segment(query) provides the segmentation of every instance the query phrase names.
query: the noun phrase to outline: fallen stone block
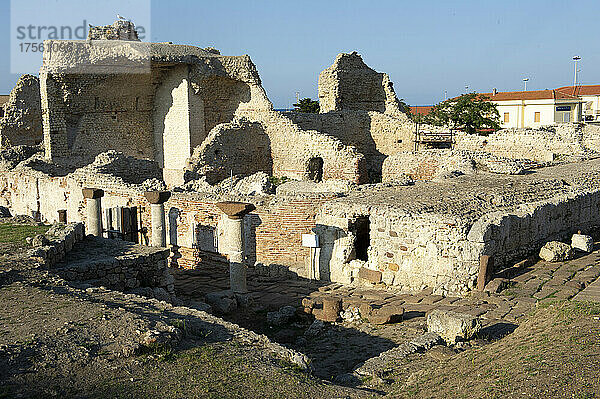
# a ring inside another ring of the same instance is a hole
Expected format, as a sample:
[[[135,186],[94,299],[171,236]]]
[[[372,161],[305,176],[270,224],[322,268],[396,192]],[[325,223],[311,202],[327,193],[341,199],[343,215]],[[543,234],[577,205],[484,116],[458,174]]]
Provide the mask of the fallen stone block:
[[[271,325],[277,326],[281,326],[289,323],[294,317],[296,312],[296,308],[292,306],[282,306],[278,311],[272,312],[267,312],[267,323]]]
[[[507,279],[503,278],[496,278],[487,283],[487,284],[484,289],[484,292],[494,293],[498,293],[500,292],[507,287],[509,281]]]
[[[216,313],[225,314],[233,312],[237,309],[237,302],[232,291],[220,291],[206,294],[205,299],[206,303],[209,304]]]
[[[470,340],[481,328],[481,321],[476,317],[468,314],[451,311],[437,309],[430,312],[427,318],[427,325],[428,331],[439,334],[447,344],[454,344],[460,340]]]
[[[569,245],[558,241],[552,241],[545,244],[541,249],[539,253],[540,258],[549,262],[558,262],[568,260],[573,258],[574,254],[573,248]]]
[[[360,313],[363,318],[367,319],[370,323],[379,325],[383,324],[399,322],[402,321],[405,309],[397,303],[386,304],[380,307],[372,305],[374,304],[363,303],[360,307]]]
[[[382,274],[380,271],[368,269],[364,267],[360,267],[358,274],[359,279],[375,284],[380,283],[382,280]]]
[[[571,247],[582,251],[588,253],[592,252],[594,247],[594,242],[592,237],[587,235],[577,234],[573,234],[571,242]]]

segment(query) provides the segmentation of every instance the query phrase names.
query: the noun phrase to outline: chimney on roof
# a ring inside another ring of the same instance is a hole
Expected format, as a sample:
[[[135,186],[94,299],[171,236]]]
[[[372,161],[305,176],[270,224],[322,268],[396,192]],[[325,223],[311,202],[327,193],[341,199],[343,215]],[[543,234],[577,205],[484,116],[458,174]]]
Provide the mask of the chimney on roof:
[[[498,91],[497,92],[497,88],[493,88],[492,93],[493,96],[497,95]]]

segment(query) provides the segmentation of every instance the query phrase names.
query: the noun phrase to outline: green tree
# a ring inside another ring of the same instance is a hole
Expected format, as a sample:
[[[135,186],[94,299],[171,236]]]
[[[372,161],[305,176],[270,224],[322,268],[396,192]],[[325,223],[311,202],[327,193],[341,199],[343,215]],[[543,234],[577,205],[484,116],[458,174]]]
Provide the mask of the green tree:
[[[437,104],[425,118],[425,122],[439,126],[448,126],[451,130],[460,129],[470,134],[475,134],[482,129],[491,129],[496,130],[500,129],[499,118],[499,113],[495,104],[489,101],[488,97],[474,93],[469,93],[456,98],[447,100]]]
[[[310,98],[302,98],[297,104],[293,104],[294,107],[296,112],[313,113],[318,113],[319,111],[319,102],[315,101]]]

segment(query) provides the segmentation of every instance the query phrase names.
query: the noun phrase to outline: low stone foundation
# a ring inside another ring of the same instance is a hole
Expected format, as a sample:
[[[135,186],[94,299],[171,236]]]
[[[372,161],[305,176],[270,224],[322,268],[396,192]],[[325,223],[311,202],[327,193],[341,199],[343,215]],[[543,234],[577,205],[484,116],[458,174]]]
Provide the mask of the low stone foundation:
[[[143,287],[162,288],[170,294],[174,293],[173,277],[169,272],[167,268],[170,251],[166,248],[142,246],[119,240],[112,240],[89,236],[84,240],[77,244],[62,262],[55,265],[56,272],[67,280],[84,282],[92,286],[103,286],[110,289],[122,291]]]

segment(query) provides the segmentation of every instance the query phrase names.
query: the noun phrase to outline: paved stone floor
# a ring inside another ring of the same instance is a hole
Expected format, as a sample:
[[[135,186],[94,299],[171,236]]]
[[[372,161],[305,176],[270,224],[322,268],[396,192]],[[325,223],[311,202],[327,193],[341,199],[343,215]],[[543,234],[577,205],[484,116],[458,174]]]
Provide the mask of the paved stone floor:
[[[577,294],[573,299],[580,301],[589,301],[600,302],[600,278],[599,278]]]
[[[322,378],[330,379],[353,368],[361,362],[418,336],[426,330],[426,314],[435,308],[453,310],[478,316],[482,319],[483,328],[478,339],[467,345],[483,345],[513,331],[521,318],[535,306],[538,301],[549,299],[579,299],[600,298],[600,252],[596,251],[566,262],[551,263],[544,261],[523,261],[495,276],[506,279],[504,288],[500,293],[474,292],[465,298],[434,296],[430,290],[409,294],[367,286],[348,287],[336,283],[316,282],[298,278],[294,279],[258,276],[249,268],[248,275],[248,287],[252,294],[255,305],[252,309],[223,317],[245,327],[264,334],[303,352],[313,359],[317,375]],[[321,298],[329,296],[341,298],[343,309],[366,302],[377,307],[399,306],[405,309],[404,319],[400,322],[381,325],[372,325],[361,320],[345,321],[326,325],[317,335],[308,336],[306,331],[313,319],[309,316],[301,318],[291,325],[281,328],[268,326],[266,322],[266,311],[274,311],[285,305],[301,307],[303,298]],[[174,269],[176,294],[184,300],[203,300],[205,293],[227,289],[229,285],[227,264],[213,263],[204,268],[192,270]]]

